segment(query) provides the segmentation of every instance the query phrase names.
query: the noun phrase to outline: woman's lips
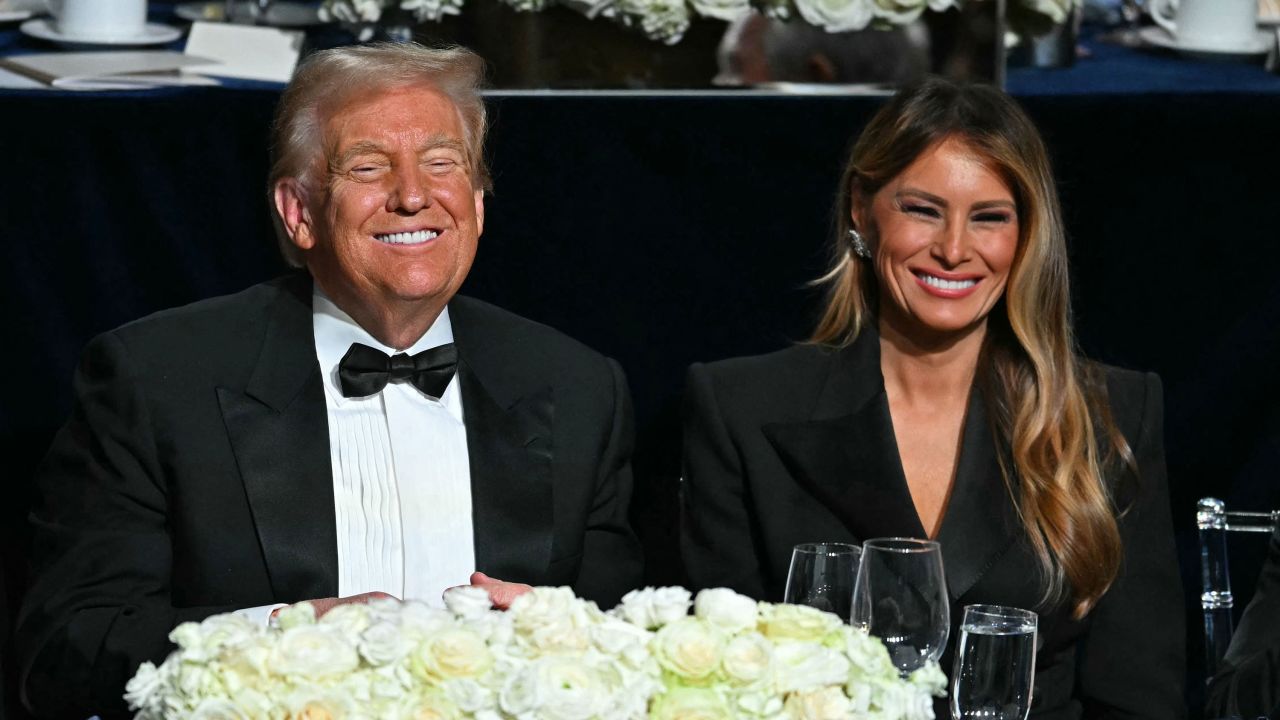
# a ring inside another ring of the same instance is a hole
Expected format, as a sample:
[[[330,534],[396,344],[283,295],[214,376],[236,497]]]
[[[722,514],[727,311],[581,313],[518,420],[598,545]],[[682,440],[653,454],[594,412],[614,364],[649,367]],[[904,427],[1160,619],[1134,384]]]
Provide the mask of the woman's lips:
[[[971,294],[981,282],[981,278],[976,276],[945,277],[914,269],[913,274],[919,286],[931,295],[944,298],[953,299],[965,297]]]

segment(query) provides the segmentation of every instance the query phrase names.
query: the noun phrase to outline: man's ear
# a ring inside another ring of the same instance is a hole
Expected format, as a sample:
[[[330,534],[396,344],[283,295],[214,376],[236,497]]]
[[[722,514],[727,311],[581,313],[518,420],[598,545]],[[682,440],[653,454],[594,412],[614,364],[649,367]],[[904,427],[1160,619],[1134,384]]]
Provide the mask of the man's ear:
[[[315,244],[315,236],[310,213],[306,203],[307,193],[301,182],[295,178],[281,178],[275,185],[273,193],[276,211],[292,243],[301,250],[310,250]]]
[[[477,189],[474,193],[475,210],[477,221],[477,237],[483,233],[484,225],[484,191]]]

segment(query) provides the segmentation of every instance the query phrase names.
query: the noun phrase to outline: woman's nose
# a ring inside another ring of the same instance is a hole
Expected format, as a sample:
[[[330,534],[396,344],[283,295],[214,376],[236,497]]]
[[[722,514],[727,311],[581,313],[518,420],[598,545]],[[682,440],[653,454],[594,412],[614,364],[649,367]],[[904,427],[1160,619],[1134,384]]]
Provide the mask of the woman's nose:
[[[971,244],[965,223],[961,222],[950,222],[941,232],[932,247],[933,256],[948,267],[956,267],[969,258]]]

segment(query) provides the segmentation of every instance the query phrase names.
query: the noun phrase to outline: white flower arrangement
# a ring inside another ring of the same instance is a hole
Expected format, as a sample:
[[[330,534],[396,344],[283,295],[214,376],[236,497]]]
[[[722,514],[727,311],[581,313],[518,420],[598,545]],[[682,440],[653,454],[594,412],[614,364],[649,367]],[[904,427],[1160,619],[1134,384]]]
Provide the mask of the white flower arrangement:
[[[558,0],[562,4],[581,10],[590,17],[602,16],[641,31],[651,39],[668,44],[678,43],[695,15],[730,21],[754,9],[775,18],[788,19],[798,13],[803,19],[830,32],[861,30],[869,26],[901,25],[915,21],[925,10],[942,11],[960,4],[964,0]],[[321,19],[365,26],[379,21],[385,8],[411,9],[417,22],[436,21],[445,15],[458,14],[464,0],[324,0],[320,10]],[[540,11],[557,0],[500,0],[518,11]],[[1023,0],[1030,3],[1045,4],[1069,2],[1073,0]]]
[[[485,592],[471,587],[449,591],[446,610],[388,600],[336,607],[318,620],[306,602],[281,610],[276,627],[266,629],[232,613],[178,626],[169,637],[178,647],[159,667],[144,662],[128,685],[125,697],[138,720],[287,718],[473,720],[731,720],[927,720],[933,718],[932,697],[941,697],[947,680],[933,663],[902,680],[882,643],[842,623],[838,617],[806,607],[760,603],[724,589],[702,591],[693,602],[684,588],[643,589],[629,593],[618,607],[606,613],[564,588],[537,588],[516,600],[507,613],[491,609]]]

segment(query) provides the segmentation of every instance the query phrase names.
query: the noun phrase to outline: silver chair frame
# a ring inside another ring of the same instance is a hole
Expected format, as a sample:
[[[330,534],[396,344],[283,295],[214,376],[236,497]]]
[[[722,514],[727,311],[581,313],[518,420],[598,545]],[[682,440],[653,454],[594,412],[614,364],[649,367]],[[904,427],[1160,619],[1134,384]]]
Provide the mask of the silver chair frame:
[[[1227,511],[1222,500],[1204,497],[1198,502],[1197,517],[1201,562],[1202,591],[1201,599],[1204,621],[1205,655],[1207,677],[1212,677],[1218,673],[1222,659],[1225,655],[1234,631],[1233,607],[1234,600],[1231,588],[1226,540],[1228,532],[1243,532],[1271,534],[1280,523],[1280,511],[1262,512]]]

